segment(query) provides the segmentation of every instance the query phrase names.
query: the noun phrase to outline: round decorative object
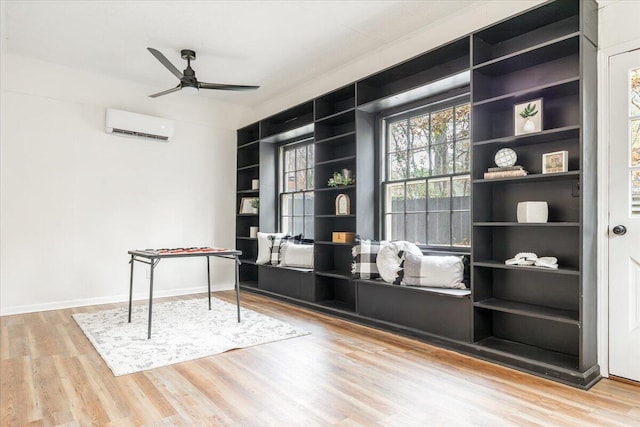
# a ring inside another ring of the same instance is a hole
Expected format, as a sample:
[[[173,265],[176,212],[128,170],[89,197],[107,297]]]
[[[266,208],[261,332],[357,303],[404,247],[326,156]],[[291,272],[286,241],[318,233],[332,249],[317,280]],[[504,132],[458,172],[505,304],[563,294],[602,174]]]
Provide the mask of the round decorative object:
[[[494,158],[495,164],[499,167],[506,167],[515,166],[517,159],[517,155],[515,151],[509,148],[502,148],[496,153]]]

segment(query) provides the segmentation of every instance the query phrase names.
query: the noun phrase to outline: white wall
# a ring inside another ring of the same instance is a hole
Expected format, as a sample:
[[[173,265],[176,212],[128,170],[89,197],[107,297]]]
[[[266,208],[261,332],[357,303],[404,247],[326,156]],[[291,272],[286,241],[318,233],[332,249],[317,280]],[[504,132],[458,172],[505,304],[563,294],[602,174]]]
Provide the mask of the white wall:
[[[99,75],[13,55],[3,55],[2,96],[0,242],[0,308],[3,314],[128,299],[128,250],[138,248],[175,247],[201,245],[234,247],[235,175],[235,131],[248,115],[246,108],[200,96],[184,97],[177,94],[155,99],[147,98],[159,88],[138,85]],[[106,106],[173,119],[175,123],[175,136],[169,144],[107,135],[103,129]],[[206,262],[199,258],[190,260],[164,260],[158,265],[155,284],[156,296],[206,291]],[[230,287],[233,282],[233,267],[230,261],[218,260],[213,263],[212,279],[216,287]],[[139,298],[148,295],[148,281],[142,264],[136,264],[134,291]]]
[[[304,85],[298,86],[269,101],[258,106],[254,109],[254,113],[245,124],[251,123],[278,112],[360,79],[463,36],[543,2],[545,0],[490,0],[475,2],[468,7],[461,10],[459,14],[439,21],[392,43],[386,44],[377,49],[346,63],[342,67],[315,79],[311,80]],[[322,57],[317,59],[322,62]]]
[[[640,39],[640,27],[639,23],[640,11],[640,1],[636,0],[602,1],[599,10],[599,49],[604,50],[616,45]]]

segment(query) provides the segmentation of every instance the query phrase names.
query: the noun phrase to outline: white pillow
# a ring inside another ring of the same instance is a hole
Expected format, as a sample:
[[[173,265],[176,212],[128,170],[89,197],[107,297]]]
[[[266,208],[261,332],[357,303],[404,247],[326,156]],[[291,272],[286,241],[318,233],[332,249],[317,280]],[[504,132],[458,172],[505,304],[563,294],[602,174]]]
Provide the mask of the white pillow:
[[[268,238],[269,236],[280,237],[284,237],[287,233],[269,233],[257,232],[258,246],[258,250],[257,255],[256,264],[265,264],[271,261],[271,243]]]
[[[376,262],[378,271],[384,281],[394,283],[398,277],[398,273],[401,268],[402,259],[399,255],[400,250],[417,255],[422,255],[421,250],[414,244],[407,241],[395,241],[381,248],[377,256]]]
[[[303,268],[314,268],[314,245],[298,244],[290,242],[285,242],[281,247],[281,262],[278,266],[283,266]]]
[[[402,284],[408,286],[417,286],[466,289],[466,287],[463,282],[463,276],[464,266],[462,257],[458,256],[425,256],[410,254],[405,255],[404,268],[404,272]]]

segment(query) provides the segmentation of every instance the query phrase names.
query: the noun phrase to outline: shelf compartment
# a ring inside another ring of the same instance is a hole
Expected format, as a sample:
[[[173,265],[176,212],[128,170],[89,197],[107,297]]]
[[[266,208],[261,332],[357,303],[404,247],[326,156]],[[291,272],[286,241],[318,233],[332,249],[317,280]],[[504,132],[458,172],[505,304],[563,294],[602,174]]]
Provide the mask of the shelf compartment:
[[[579,325],[579,317],[577,311],[564,310],[548,307],[503,300],[495,298],[488,298],[474,303],[474,306],[481,308],[526,316],[549,320],[556,322],[568,323],[574,325]]]
[[[242,287],[253,288],[258,288],[258,281],[246,280],[244,281],[239,281],[239,284],[242,289]]]
[[[479,349],[491,354],[498,354],[507,357],[513,357],[523,361],[563,368],[565,369],[574,370],[578,368],[578,358],[577,356],[544,349],[537,347],[519,343],[514,341],[498,338],[492,336],[474,343]]]
[[[323,272],[333,275],[337,274],[343,276],[342,278],[350,277],[351,271],[352,256],[351,251],[351,244],[328,244],[320,242],[315,242],[314,251],[314,264],[316,272],[320,274]]]
[[[242,264],[252,265],[256,265],[255,259],[245,258],[240,259],[240,260]]]
[[[474,48],[473,53],[474,65],[496,59],[567,35],[571,33],[579,31],[579,7],[578,2],[569,2],[559,1],[549,3],[535,9],[510,18],[474,34],[473,43]]]
[[[246,189],[244,190],[238,190],[237,193],[240,194],[255,194],[259,193],[259,189]]]
[[[339,270],[332,270],[322,271],[316,270],[315,272],[316,276],[320,276],[331,277],[339,279],[351,280],[351,274],[352,273]]]
[[[336,218],[355,218],[355,215],[351,214],[352,215],[346,215],[326,214],[316,214],[315,217],[317,219]]]
[[[314,134],[316,139],[321,140],[329,138],[351,132],[355,132],[355,108],[336,114],[316,122],[314,128]]]
[[[316,274],[315,278],[316,292],[316,300],[318,304],[328,307],[338,308],[346,311],[355,312],[356,302],[356,297],[355,284],[348,278],[338,278],[334,276],[318,275]]]
[[[257,238],[248,237],[244,236],[236,236],[236,239],[239,240],[252,240],[257,241]]]
[[[240,147],[247,145],[254,142],[258,141],[260,136],[259,131],[260,127],[258,122],[252,124],[237,130],[237,146]]]
[[[504,94],[500,96],[483,100],[473,104],[474,107],[485,106],[493,108],[497,108],[506,106],[511,107],[515,104],[525,102],[530,99],[541,98],[552,98],[564,97],[570,95],[577,95],[579,92],[579,76],[576,75],[563,80],[551,82],[524,90]]]
[[[315,113],[315,121],[346,111],[355,107],[355,84],[350,84],[319,97],[315,99],[314,109]]]
[[[460,73],[468,69],[470,62],[470,37],[466,36],[458,40],[420,55],[402,63],[389,68],[357,82],[357,105],[360,106],[407,92]]]
[[[486,140],[480,140],[473,143],[473,146],[494,145],[512,146],[515,145],[519,146],[531,144],[536,144],[568,139],[576,139],[579,137],[580,125],[572,125],[557,128],[547,129],[537,133],[514,136],[514,135]]]
[[[248,283],[248,286],[257,287],[258,281],[258,269],[257,265],[248,263],[244,263],[239,266],[238,270],[239,274],[238,280],[241,284]]]
[[[251,149],[258,146],[259,144],[259,140],[255,140],[242,144],[243,145],[238,145],[238,150],[242,150]]]
[[[259,168],[260,164],[258,163],[252,163],[254,164],[249,164],[242,166],[241,166],[236,169],[240,172],[241,171],[245,171]]]
[[[349,131],[344,133],[335,135],[327,138],[321,139],[316,138],[315,144],[335,144],[339,145],[344,144],[355,143],[355,139],[356,131]]]
[[[580,74],[579,63],[579,45],[580,38],[578,35],[533,50],[482,66],[473,69],[473,80],[474,90],[472,102],[477,103],[484,100],[543,86],[575,77]]]
[[[316,162],[315,167],[320,166],[336,164],[347,163],[353,163],[356,158],[355,154],[350,156],[347,156],[339,158],[334,158],[327,160],[322,161],[320,162]]]
[[[326,192],[341,191],[339,190],[346,191],[355,190],[356,186],[357,185],[347,185],[349,186],[329,187],[316,187],[315,192]]]
[[[503,262],[491,260],[484,261],[477,261],[473,262],[473,267],[483,267],[499,269],[504,269],[518,271],[533,272],[537,272],[551,274],[558,274],[573,275],[577,276],[581,274],[577,268],[566,268],[550,269],[539,267],[531,267],[515,266],[507,265]]]
[[[261,121],[260,137],[263,141],[271,143],[289,139],[309,133],[313,132],[313,101],[308,101],[271,116]]]

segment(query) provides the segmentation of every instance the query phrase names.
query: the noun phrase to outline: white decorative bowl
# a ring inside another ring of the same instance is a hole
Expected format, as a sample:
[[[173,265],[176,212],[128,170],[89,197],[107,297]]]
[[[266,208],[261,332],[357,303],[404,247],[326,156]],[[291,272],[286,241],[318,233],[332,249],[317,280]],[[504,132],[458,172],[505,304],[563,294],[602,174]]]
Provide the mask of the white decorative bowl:
[[[541,201],[526,201],[524,202],[519,202],[517,206],[517,219],[518,223],[546,223],[548,220],[548,203]]]

